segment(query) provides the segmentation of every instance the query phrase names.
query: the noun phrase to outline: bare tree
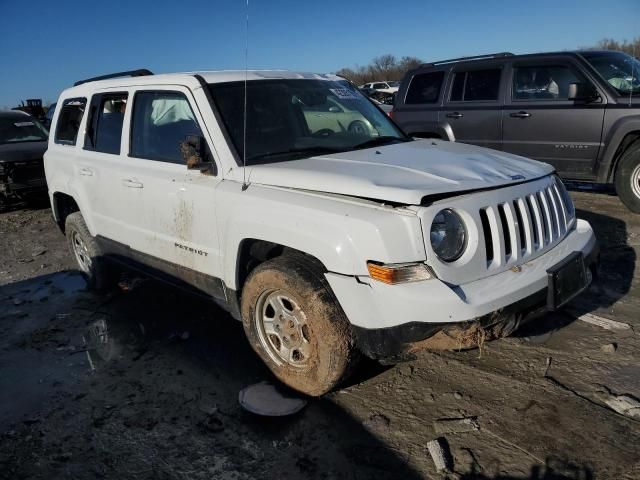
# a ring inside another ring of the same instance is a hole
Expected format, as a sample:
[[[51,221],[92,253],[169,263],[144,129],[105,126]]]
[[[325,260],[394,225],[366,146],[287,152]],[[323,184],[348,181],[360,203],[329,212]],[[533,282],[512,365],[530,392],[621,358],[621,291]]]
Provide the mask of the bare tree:
[[[621,41],[615,40],[611,38],[605,38],[597,42],[595,46],[591,47],[587,47],[588,49],[611,50],[621,51],[640,59],[640,36],[629,41],[625,39]]]
[[[358,85],[375,81],[391,80],[401,80],[408,70],[415,68],[423,62],[415,57],[405,56],[398,60],[397,57],[391,54],[386,54],[374,58],[368,66],[356,66],[355,69],[349,68],[342,68],[335,73],[352,81]]]

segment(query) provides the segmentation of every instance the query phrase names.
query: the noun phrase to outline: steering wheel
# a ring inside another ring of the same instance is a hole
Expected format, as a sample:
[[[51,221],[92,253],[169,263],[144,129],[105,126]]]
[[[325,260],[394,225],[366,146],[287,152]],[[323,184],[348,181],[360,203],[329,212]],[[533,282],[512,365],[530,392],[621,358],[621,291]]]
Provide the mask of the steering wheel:
[[[313,137],[328,137],[334,134],[335,132],[331,129],[328,128],[324,128],[317,131],[312,134]]]

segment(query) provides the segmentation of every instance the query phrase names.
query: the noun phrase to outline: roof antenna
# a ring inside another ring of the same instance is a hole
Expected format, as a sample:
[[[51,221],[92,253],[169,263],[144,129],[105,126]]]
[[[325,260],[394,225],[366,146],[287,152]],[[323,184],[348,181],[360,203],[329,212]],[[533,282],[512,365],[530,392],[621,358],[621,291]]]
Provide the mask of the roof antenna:
[[[249,41],[248,37],[249,31],[249,0],[246,0],[246,17],[245,40],[245,67],[244,90],[244,94],[243,137],[243,178],[242,191],[245,191],[249,185],[246,179],[246,165],[247,147],[246,143],[247,135],[247,88],[248,66],[248,47]]]

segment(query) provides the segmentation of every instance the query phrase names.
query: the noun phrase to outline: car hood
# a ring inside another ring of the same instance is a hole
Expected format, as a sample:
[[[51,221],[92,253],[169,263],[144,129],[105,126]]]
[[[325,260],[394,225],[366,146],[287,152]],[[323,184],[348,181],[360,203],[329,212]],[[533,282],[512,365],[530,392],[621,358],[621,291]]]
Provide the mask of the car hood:
[[[502,152],[469,145],[438,140],[418,140],[410,142],[290,161],[247,167],[247,182],[252,183],[345,195],[406,204],[420,204],[424,196],[496,187],[536,179],[552,173],[554,169],[550,165]]]
[[[24,161],[42,159],[43,155],[47,148],[47,141],[40,141],[36,142],[24,142],[18,143],[0,144],[0,162]]]

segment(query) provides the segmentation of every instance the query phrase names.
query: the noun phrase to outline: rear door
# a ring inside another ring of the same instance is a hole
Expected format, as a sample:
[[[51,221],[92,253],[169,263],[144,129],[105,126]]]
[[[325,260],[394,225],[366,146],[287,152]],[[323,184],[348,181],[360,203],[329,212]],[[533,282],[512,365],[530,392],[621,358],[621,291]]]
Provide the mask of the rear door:
[[[552,164],[564,177],[580,179],[589,179],[593,177],[594,168],[600,146],[606,99],[602,91],[599,100],[591,102],[568,100],[569,83],[578,82],[595,85],[571,57],[557,57],[556,58],[522,61],[515,61],[509,73],[510,87],[503,115],[503,147],[506,151]]]
[[[455,67],[450,76],[448,95],[447,99],[439,115],[439,120],[446,130],[453,132],[455,141],[472,144],[495,149],[502,149],[502,93],[504,89],[504,69],[502,64],[498,63],[480,65],[472,67],[468,64]]]
[[[130,228],[125,219],[125,214],[129,209],[121,194],[121,179],[126,166],[121,157],[122,132],[129,93],[125,90],[96,93],[91,99],[85,131],[82,155],[76,164],[76,177],[87,200],[88,212],[95,230],[92,234],[126,243],[130,237]]]
[[[442,131],[438,123],[438,114],[441,107],[441,102],[444,80],[447,73],[443,70],[415,73],[409,81],[409,85],[399,92],[400,98],[394,110],[393,118],[403,129],[409,135],[420,137],[434,137],[439,136],[445,138],[450,134]]]

